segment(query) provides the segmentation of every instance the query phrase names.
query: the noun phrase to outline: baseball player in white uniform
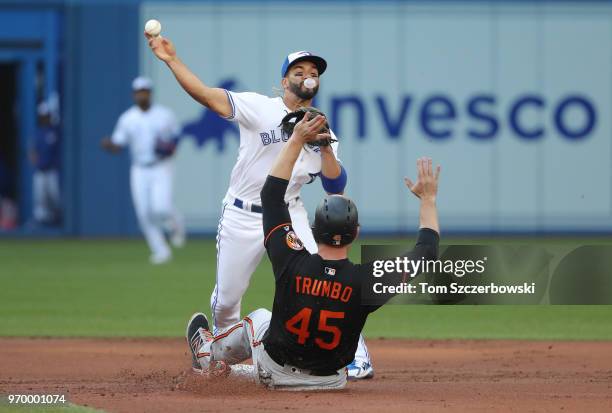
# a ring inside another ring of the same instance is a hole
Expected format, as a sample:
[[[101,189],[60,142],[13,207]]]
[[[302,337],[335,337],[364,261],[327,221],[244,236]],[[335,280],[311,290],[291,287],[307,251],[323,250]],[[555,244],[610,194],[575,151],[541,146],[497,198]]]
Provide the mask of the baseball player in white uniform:
[[[30,153],[30,158],[35,169],[32,183],[34,208],[33,213],[34,218],[37,223],[47,225],[56,225],[60,223],[62,214],[61,207],[60,180],[59,176],[60,150],[60,136],[57,124],[54,124],[52,109],[48,102],[41,102],[38,106],[38,126]]]
[[[152,81],[144,77],[138,77],[132,82],[132,87],[135,104],[121,115],[111,137],[102,139],[102,147],[111,152],[116,152],[126,145],[130,148],[132,164],[130,174],[130,186],[134,205],[139,224],[151,251],[150,261],[153,265],[167,263],[172,257],[172,251],[166,240],[166,233],[174,246],[181,247],[185,241],[185,233],[182,219],[175,209],[173,203],[173,168],[172,159],[180,129],[177,119],[171,110],[151,102]]]
[[[259,195],[267,175],[284,144],[290,138],[281,134],[280,123],[284,116],[300,107],[309,107],[319,88],[319,77],[328,66],[324,59],[305,51],[296,52],[288,55],[281,68],[281,85],[285,96],[272,98],[252,92],[238,93],[206,86],[178,57],[171,41],[161,37],[153,37],[145,33],[154,54],[167,64],[184,90],[198,102],[230,121],[238,122],[240,131],[240,144],[238,158],[231,175],[229,188],[223,200],[222,212],[217,235],[217,261],[216,284],[211,297],[211,306],[215,333],[221,333],[241,320],[240,311],[241,299],[248,286],[251,276],[265,252],[262,230],[262,209]],[[310,228],[306,211],[300,197],[300,188],[320,176],[324,189],[329,193],[343,193],[347,179],[346,172],[337,159],[337,144],[333,144],[331,151],[304,147],[295,168],[285,197],[296,233],[310,252],[316,253],[317,247]],[[348,370],[352,378],[372,377],[373,371],[365,342],[361,339],[353,368]]]

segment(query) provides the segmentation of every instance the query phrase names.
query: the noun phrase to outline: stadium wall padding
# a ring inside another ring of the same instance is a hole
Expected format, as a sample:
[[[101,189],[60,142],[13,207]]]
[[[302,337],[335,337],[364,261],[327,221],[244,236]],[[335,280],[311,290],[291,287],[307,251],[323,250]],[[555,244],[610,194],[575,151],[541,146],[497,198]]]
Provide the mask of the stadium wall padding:
[[[327,113],[341,141],[340,156],[349,173],[348,193],[360,207],[363,232],[412,233],[418,215],[417,204],[403,186],[402,176],[414,176],[414,159],[428,154],[444,166],[439,201],[442,226],[447,233],[509,233],[608,232],[612,230],[612,8],[612,2],[542,1],[334,1],[330,2],[238,1],[48,1],[0,2],[2,8],[55,9],[63,15],[62,72],[62,112],[65,144],[64,183],[67,215],[65,233],[80,236],[125,236],[139,233],[129,193],[129,161],[127,152],[114,157],[100,150],[100,138],[111,133],[118,117],[131,103],[130,81],[141,72],[154,78],[156,100],[174,109],[183,125],[193,132],[184,134],[176,159],[176,198],[192,233],[215,233],[222,201],[237,153],[238,141],[235,127],[206,113],[182,91],[167,68],[151,55],[142,36],[143,23],[150,17],[161,19],[165,34],[173,40],[184,61],[209,84],[271,95],[278,86],[280,65],[287,52],[306,49],[321,53],[329,63],[316,104]],[[303,198],[311,211],[323,192],[318,181],[304,189]],[[295,26],[308,28],[295,35]]]
[[[108,4],[81,4],[70,7],[67,28],[67,50],[70,61],[67,67],[67,92],[71,98],[72,107],[67,107],[68,122],[71,128],[68,136],[72,142],[71,148],[73,169],[72,195],[74,204],[74,233],[84,235],[120,235],[137,233],[137,226],[129,192],[129,156],[126,150],[114,156],[102,151],[99,142],[102,137],[111,134],[119,115],[131,105],[131,80],[138,75],[138,50],[142,36],[138,25],[139,9],[137,4],[128,2]]]

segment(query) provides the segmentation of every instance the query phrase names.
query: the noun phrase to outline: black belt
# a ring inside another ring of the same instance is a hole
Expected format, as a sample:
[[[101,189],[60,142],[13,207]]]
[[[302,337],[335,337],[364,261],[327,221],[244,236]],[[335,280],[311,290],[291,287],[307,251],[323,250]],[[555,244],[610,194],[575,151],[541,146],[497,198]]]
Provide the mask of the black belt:
[[[303,369],[296,366],[299,369],[305,373],[314,376],[333,376],[338,374],[338,371],[333,369],[316,369],[312,370],[308,369]],[[269,357],[276,363],[281,366],[285,366],[286,364],[293,365],[284,361],[283,357],[275,353],[272,348],[266,347],[264,343],[264,348]]]
[[[260,205],[252,204],[251,203],[250,209],[245,208],[245,203],[241,200],[236,198],[234,201],[233,205],[241,209],[248,210],[252,212],[259,213],[263,213],[263,209]]]

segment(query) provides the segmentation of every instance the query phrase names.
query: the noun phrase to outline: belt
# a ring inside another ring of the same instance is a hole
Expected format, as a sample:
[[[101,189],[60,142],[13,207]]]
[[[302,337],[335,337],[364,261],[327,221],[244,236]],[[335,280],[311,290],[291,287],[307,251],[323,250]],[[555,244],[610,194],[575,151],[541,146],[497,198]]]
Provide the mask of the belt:
[[[238,208],[248,211],[258,213],[263,213],[263,209],[262,206],[255,204],[251,204],[240,199],[236,198],[235,197],[233,204],[235,206]],[[295,202],[299,201],[300,197],[299,196],[297,197],[292,199],[288,202],[285,204],[289,207],[291,203],[295,203]]]
[[[142,163],[136,165],[143,168],[149,168],[157,165],[159,162],[160,161],[156,160],[148,163]]]
[[[235,198],[233,204],[235,206],[238,208],[248,211],[256,213],[263,213],[263,209],[260,205],[252,204],[247,203],[241,200],[242,199]]]
[[[298,196],[296,197],[291,199],[287,202],[286,203],[287,207],[290,207],[296,204],[300,199],[300,197]]]
[[[298,367],[294,368],[299,369],[302,373],[314,376],[333,376],[338,374],[338,371],[333,369],[316,369],[312,370],[304,369]],[[272,360],[280,366],[284,366],[288,364],[292,366],[290,363],[286,363],[282,357],[273,351],[269,351],[273,349],[268,349],[264,347],[265,351]]]

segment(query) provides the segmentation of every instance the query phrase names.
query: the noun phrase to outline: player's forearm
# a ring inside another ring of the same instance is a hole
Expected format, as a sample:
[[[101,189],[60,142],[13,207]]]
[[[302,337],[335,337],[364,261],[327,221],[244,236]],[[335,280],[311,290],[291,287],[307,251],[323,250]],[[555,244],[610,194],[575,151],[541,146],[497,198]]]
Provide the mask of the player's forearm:
[[[292,174],[293,168],[302,149],[302,144],[293,138],[290,138],[284,146],[276,160],[274,165],[270,171],[269,175],[279,178],[289,180]]]
[[[420,228],[428,228],[440,233],[437,210],[435,198],[425,198],[421,199],[420,212]]]
[[[227,117],[232,115],[232,109],[227,97],[225,90],[218,88],[212,88],[205,85],[177,56],[176,58],[166,63],[183,89],[195,100],[223,117]]]
[[[321,169],[321,180],[324,190],[329,194],[343,194],[347,181],[347,176],[346,171],[342,165],[337,160],[332,150],[328,147],[323,147],[321,153],[322,158]]]
[[[321,172],[326,178],[333,179],[337,178],[340,175],[341,171],[340,165],[331,149],[321,149]]]
[[[287,187],[289,182],[285,179],[282,179],[269,175],[264,184],[260,196],[263,209],[263,224],[264,234],[267,235],[272,229],[281,224],[285,224],[291,222],[291,221],[287,206],[284,199]]]
[[[406,256],[412,260],[419,260],[423,259],[428,260],[434,260],[438,258],[439,254],[439,234],[431,229],[427,228],[421,228],[417,235],[417,241],[415,247]],[[422,267],[416,274],[411,274],[412,276],[416,275],[422,271]]]
[[[111,153],[116,153],[121,151],[122,147],[113,143],[110,137],[106,137],[101,140],[101,147],[105,150]]]

